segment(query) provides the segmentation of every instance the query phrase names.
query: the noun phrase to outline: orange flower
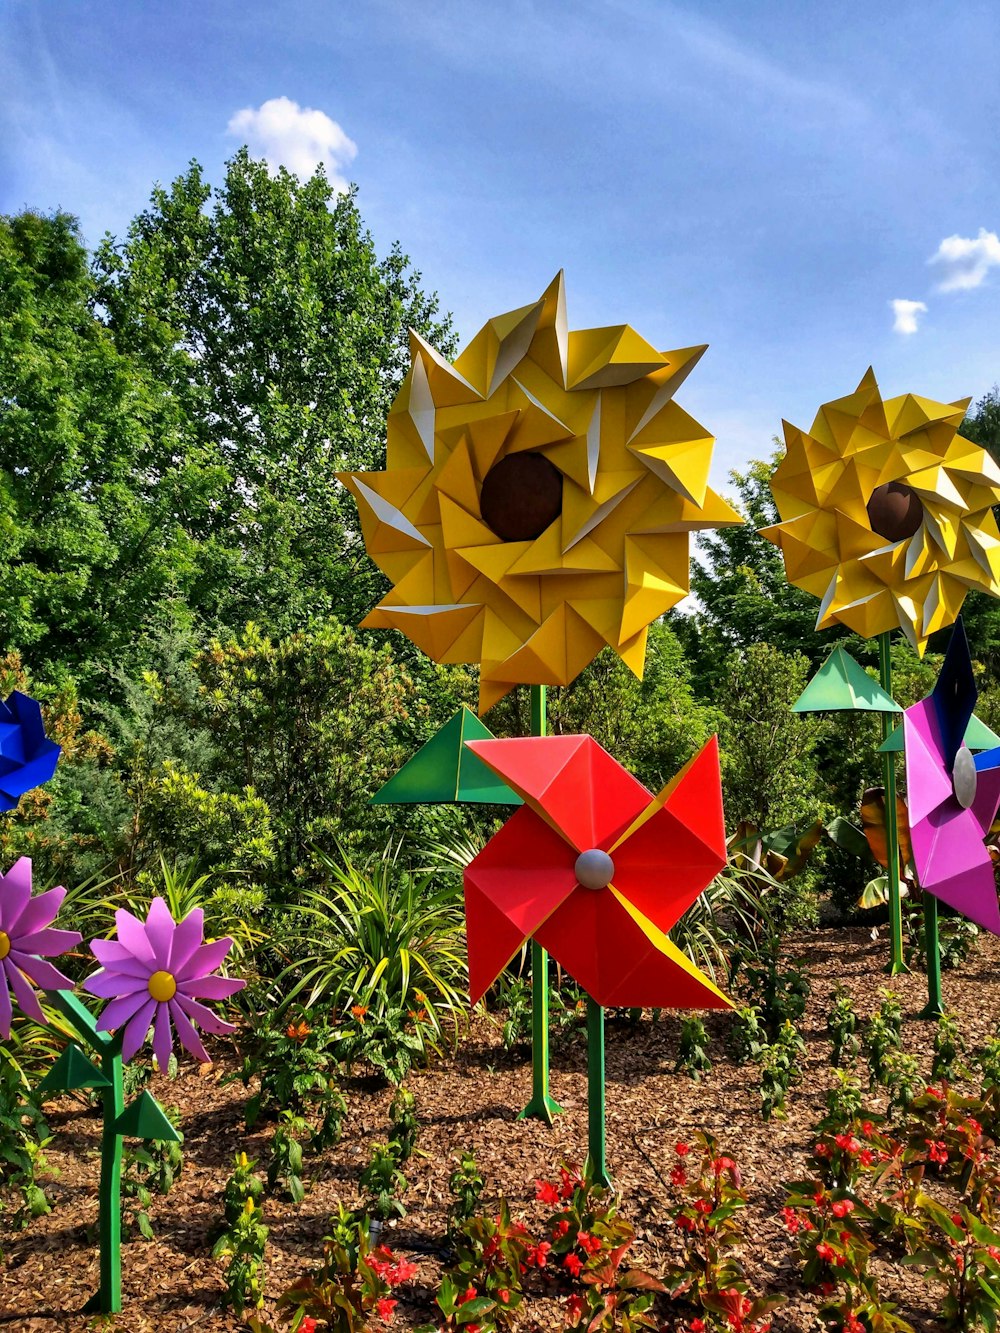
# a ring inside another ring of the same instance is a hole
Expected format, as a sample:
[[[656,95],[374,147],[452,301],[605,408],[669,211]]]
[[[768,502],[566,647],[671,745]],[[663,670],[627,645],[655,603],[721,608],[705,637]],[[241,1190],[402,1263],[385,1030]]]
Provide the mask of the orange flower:
[[[290,1023],[286,1029],[286,1037],[291,1040],[294,1040],[300,1043],[305,1041],[311,1031],[306,1022],[302,1019],[298,1024]]]
[[[350,1011],[352,1015],[359,1023],[363,1023],[368,1010],[369,1009],[365,1006],[359,1004],[352,1006]]]

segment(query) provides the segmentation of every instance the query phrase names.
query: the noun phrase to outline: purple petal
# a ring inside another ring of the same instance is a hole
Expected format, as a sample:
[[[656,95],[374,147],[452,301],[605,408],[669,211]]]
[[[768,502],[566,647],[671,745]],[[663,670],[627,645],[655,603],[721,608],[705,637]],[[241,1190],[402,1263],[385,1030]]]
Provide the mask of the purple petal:
[[[155,1005],[156,1001],[145,991],[112,999],[102,1012],[98,1025],[98,1030],[108,1032],[117,1029],[148,1005]]]
[[[85,991],[100,998],[107,999],[119,996],[129,995],[148,990],[148,976],[140,978],[128,976],[115,972],[101,970],[88,977],[82,984]]]
[[[159,1070],[163,1075],[167,1072],[172,1045],[169,1007],[169,1003],[158,1003],[154,1025],[153,1048]]]
[[[6,874],[0,877],[0,929],[8,934],[12,933],[31,896],[31,872],[32,866],[30,858],[20,857]]]
[[[52,956],[56,956],[76,947],[82,942],[82,936],[79,932],[67,930],[44,928],[29,934],[12,937],[12,941],[22,952]]]
[[[8,978],[19,1006],[26,1015],[42,1023],[47,1022],[33,990],[16,966],[7,966],[8,960],[4,959],[4,963]]]
[[[46,990],[72,990],[75,984],[50,964],[32,955],[23,953],[19,950],[11,949],[8,955],[11,962],[39,987]]]
[[[173,936],[176,929],[176,924],[165,901],[157,896],[152,901],[144,929],[158,970],[167,970]]]
[[[10,1039],[12,1018],[12,1006],[6,976],[6,962],[0,962],[0,1033],[6,1041]]]
[[[228,997],[245,987],[245,980],[225,977],[208,976],[196,978],[178,983],[178,989],[184,996],[220,1000]]]
[[[185,1013],[207,1031],[220,1035],[224,1035],[236,1031],[236,1027],[220,1019],[211,1010],[178,991],[173,1002],[181,1007]]]
[[[48,925],[56,918],[66,894],[66,888],[58,887],[38,895],[29,901],[20,915],[16,925],[18,934],[28,934]]]
[[[216,970],[224,960],[234,942],[228,937],[224,937],[209,944],[204,945],[194,951],[190,959],[175,974],[178,981],[191,979],[198,976],[204,976]]]
[[[118,937],[119,941],[135,959],[151,964],[155,963],[152,949],[144,927],[138,919],[125,909],[118,909],[115,914]]]
[[[148,1001],[126,1025],[123,1036],[122,1057],[125,1063],[129,1062],[141,1047],[145,1039],[152,1021],[157,1002],[150,997]]]
[[[202,908],[193,908],[175,928],[170,948],[169,961],[166,969],[174,975],[188,962],[196,950],[202,943],[204,936],[204,914]]]
[[[151,959],[146,961],[138,959],[123,946],[115,941],[96,939],[90,942],[90,950],[106,970],[119,972],[124,975],[139,977],[147,977],[155,970]]]
[[[195,1029],[175,999],[169,1002],[170,1009],[181,1045],[202,1064],[210,1063],[210,1059]]]

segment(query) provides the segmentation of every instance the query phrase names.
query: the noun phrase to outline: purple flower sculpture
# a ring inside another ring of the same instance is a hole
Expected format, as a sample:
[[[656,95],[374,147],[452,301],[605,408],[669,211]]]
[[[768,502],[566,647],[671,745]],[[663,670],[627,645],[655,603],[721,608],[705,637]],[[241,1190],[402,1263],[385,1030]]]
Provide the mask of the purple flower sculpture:
[[[221,965],[233,942],[227,937],[205,945],[203,910],[195,908],[181,921],[175,922],[163,898],[155,897],[144,924],[124,908],[115,912],[118,940],[93,939],[90,948],[103,967],[84,981],[84,989],[99,998],[110,999],[98,1022],[98,1031],[113,1032],[123,1026],[122,1059],[128,1062],[141,1047],[151,1026],[153,1030],[153,1049],[160,1071],[166,1070],[172,1048],[172,1029],[176,1030],[181,1045],[203,1064],[210,1060],[194,1027],[194,1021],[210,1033],[225,1034],[235,1031],[234,1026],[218,1018],[200,999],[221,1000],[244,988],[244,980],[209,975]]]
[[[15,690],[5,702],[0,699],[0,813],[16,809],[20,796],[51,779],[54,773],[61,747],[45,737],[40,706],[37,701]]]
[[[58,955],[78,945],[83,937],[77,932],[49,928],[56,916],[66,895],[65,887],[57,887],[32,898],[32,864],[29,858],[22,856],[0,880],[0,1036],[10,1039],[12,1016],[11,990],[22,1012],[35,1020],[45,1022],[45,1017],[29,981],[47,990],[72,990],[73,983],[43,958]]]

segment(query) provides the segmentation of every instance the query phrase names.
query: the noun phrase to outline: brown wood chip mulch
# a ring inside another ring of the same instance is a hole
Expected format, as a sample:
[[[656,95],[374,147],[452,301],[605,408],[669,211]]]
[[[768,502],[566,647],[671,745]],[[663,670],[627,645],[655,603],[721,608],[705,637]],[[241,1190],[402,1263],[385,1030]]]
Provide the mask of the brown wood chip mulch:
[[[637,1228],[636,1262],[656,1273],[678,1243],[666,1213],[675,1142],[703,1128],[739,1163],[750,1198],[741,1257],[753,1292],[784,1292],[790,1299],[775,1315],[774,1331],[816,1329],[816,1296],[803,1292],[796,1277],[796,1251],[781,1222],[782,1182],[806,1174],[811,1133],[833,1081],[825,1023],[836,983],[846,984],[862,1018],[878,1007],[880,988],[890,984],[905,1008],[904,1044],[929,1072],[934,1025],[915,1019],[926,998],[923,975],[885,976],[886,940],[873,941],[865,928],[814,931],[791,939],[788,956],[804,960],[814,988],[801,1029],[807,1044],[803,1079],[789,1095],[787,1120],[761,1121],[755,1066],[735,1067],[725,1054],[726,1014],[707,1015],[714,1069],[699,1082],[673,1072],[681,1016],[646,1017],[636,1030],[609,1022],[607,1034],[607,1127],[609,1160],[624,1214]],[[173,1082],[157,1079],[153,1089],[164,1104],[180,1107],[185,1138],[183,1174],[168,1197],[155,1197],[151,1213],[156,1241],[133,1240],[123,1249],[124,1312],[104,1325],[77,1313],[96,1285],[97,1252],[88,1239],[95,1227],[99,1121],[76,1101],[49,1103],[52,1212],[21,1231],[1,1230],[0,1327],[30,1333],[110,1327],[125,1333],[220,1333],[245,1327],[241,1320],[220,1308],[221,1266],[209,1253],[222,1217],[221,1192],[240,1148],[266,1162],[267,1129],[250,1134],[244,1129],[242,1084],[221,1085],[226,1057],[207,1071],[188,1068]],[[551,1087],[565,1112],[552,1127],[516,1119],[530,1092],[530,1063],[503,1050],[496,1022],[479,1018],[455,1056],[411,1077],[422,1128],[417,1154],[408,1165],[407,1217],[389,1228],[388,1243],[420,1264],[419,1280],[401,1290],[394,1328],[412,1328],[429,1317],[428,1299],[441,1268],[449,1176],[461,1151],[473,1151],[486,1180],[487,1205],[503,1193],[515,1213],[538,1219],[534,1180],[554,1176],[560,1161],[580,1161],[586,1146],[585,1042],[580,1034],[554,1046]],[[269,1199],[268,1294],[273,1298],[316,1258],[337,1202],[359,1203],[358,1176],[374,1141],[386,1139],[390,1093],[356,1077],[345,1085],[350,1107],[341,1144],[307,1163],[308,1194],[300,1206]],[[1000,1015],[1000,939],[985,937],[961,968],[944,974],[945,1002],[958,1013],[970,1051],[994,1035]],[[882,1292],[920,1332],[940,1327],[934,1316],[939,1290],[894,1263],[875,1262]],[[560,1326],[555,1306],[525,1302],[523,1328]],[[875,1111],[885,1107],[876,1094],[866,1104]]]

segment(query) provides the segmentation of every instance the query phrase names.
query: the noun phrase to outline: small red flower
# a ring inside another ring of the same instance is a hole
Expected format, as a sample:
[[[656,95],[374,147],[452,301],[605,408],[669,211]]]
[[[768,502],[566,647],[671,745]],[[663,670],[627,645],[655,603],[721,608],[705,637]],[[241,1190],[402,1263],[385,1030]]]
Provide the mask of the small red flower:
[[[383,1296],[376,1301],[376,1311],[380,1319],[387,1324],[391,1322],[393,1318],[393,1313],[398,1301]]]
[[[566,1167],[560,1167],[560,1174],[561,1187],[559,1192],[562,1199],[568,1199],[573,1195],[574,1191],[582,1182],[579,1174],[571,1173]]]
[[[541,1267],[546,1266],[547,1257],[551,1249],[551,1243],[543,1241],[536,1246],[532,1252],[533,1260],[536,1266]]]
[[[582,1230],[578,1233],[577,1240],[579,1245],[586,1253],[592,1255],[599,1252],[601,1248],[601,1243],[600,1239]]]
[[[478,1291],[474,1285],[470,1285],[462,1295],[457,1299],[457,1304],[462,1305],[478,1298]]]
[[[553,1238],[558,1240],[565,1236],[569,1230],[569,1223],[565,1218],[557,1220],[552,1229]]]
[[[858,1155],[858,1159],[861,1165],[866,1167],[873,1165],[876,1160],[875,1154],[870,1149],[863,1149]]]
[[[548,1181],[536,1180],[536,1187],[535,1196],[537,1201],[550,1205],[557,1205],[560,1201],[560,1196],[554,1184]]]
[[[316,1320],[306,1315],[300,1323],[298,1333],[315,1333],[317,1326]]]
[[[869,1138],[873,1136],[875,1132],[873,1123],[869,1120],[862,1121],[861,1129],[864,1135]],[[855,1316],[851,1315],[849,1316],[852,1318]]]
[[[687,1181],[686,1173],[683,1167],[677,1166],[671,1170],[671,1180],[674,1185],[680,1187],[686,1185]]]
[[[783,1215],[786,1228],[790,1234],[794,1234],[799,1231],[800,1225],[798,1217],[794,1209],[786,1206],[783,1210]]]
[[[942,1164],[946,1163],[949,1159],[946,1144],[942,1141],[936,1141],[929,1139],[926,1142],[928,1149],[928,1153],[931,1161]]]
[[[816,1255],[821,1259],[827,1262],[831,1261],[835,1257],[833,1249],[829,1245],[824,1242],[820,1242],[816,1247]]]
[[[690,1145],[683,1142],[679,1142],[675,1144],[675,1150],[676,1154],[683,1157],[687,1155],[690,1151]]]
[[[834,1216],[841,1218],[849,1215],[854,1210],[854,1203],[849,1200],[842,1200],[833,1202],[831,1209]]]
[[[858,1140],[853,1135],[844,1133],[836,1136],[835,1141],[838,1147],[850,1154],[854,1154],[860,1150],[862,1146]]]
[[[583,1261],[574,1253],[568,1253],[565,1257],[563,1263],[565,1268],[571,1273],[573,1277],[578,1277],[583,1268]]]
[[[710,1213],[712,1210],[712,1204],[707,1200],[702,1198],[697,1200],[694,1205],[697,1212],[704,1214]]]
[[[735,1162],[730,1158],[726,1156],[721,1156],[713,1160],[712,1165],[712,1170],[717,1177],[727,1170],[733,1170],[735,1167]]]
[[[705,1333],[705,1324],[703,1319],[695,1317],[688,1326],[689,1333]]]
[[[509,1304],[511,1297],[510,1289],[504,1288],[499,1288],[496,1293],[500,1303],[505,1305]]]

